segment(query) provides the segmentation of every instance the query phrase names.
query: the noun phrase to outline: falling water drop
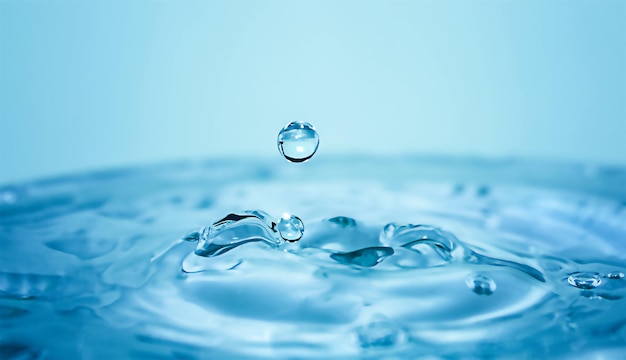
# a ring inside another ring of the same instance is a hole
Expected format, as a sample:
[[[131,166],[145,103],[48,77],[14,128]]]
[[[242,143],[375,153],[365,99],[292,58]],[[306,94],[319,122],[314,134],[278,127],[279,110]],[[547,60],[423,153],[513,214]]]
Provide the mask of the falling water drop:
[[[285,240],[290,242],[294,242],[299,240],[302,236],[304,231],[304,227],[303,223],[299,217],[285,213],[280,219],[277,224],[277,228],[281,237]]]
[[[496,283],[490,278],[484,275],[480,274],[473,274],[468,276],[466,280],[466,285],[474,292],[479,295],[491,295],[496,289]]]
[[[592,289],[598,287],[602,282],[600,277],[598,273],[584,272],[577,272],[569,275],[567,279],[568,283],[573,286],[582,289]]]
[[[304,162],[308,160],[314,155],[318,148],[319,142],[319,136],[314,126],[309,123],[295,121],[288,124],[279,132],[277,142],[280,153],[290,162]]]

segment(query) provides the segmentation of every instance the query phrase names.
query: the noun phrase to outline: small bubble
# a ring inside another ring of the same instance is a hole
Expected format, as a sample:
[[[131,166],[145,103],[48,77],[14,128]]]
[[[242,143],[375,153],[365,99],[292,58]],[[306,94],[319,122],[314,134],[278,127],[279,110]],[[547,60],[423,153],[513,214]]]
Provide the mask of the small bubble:
[[[314,155],[318,148],[319,142],[319,136],[314,126],[306,122],[299,122],[295,121],[288,124],[279,132],[277,142],[280,153],[290,162],[304,162],[311,158]]]
[[[302,236],[304,231],[304,227],[303,223],[299,217],[285,213],[280,219],[277,224],[277,228],[282,238],[287,241],[292,242],[298,241]]]
[[[610,279],[621,279],[625,276],[623,272],[610,272],[612,273],[608,273],[607,276]]]
[[[496,289],[496,283],[490,278],[484,275],[480,274],[473,274],[468,276],[466,280],[466,285],[474,292],[479,295],[491,295]]]
[[[569,275],[567,279],[568,283],[573,286],[582,289],[592,289],[598,287],[601,283],[601,279],[598,273],[584,272],[577,272]]]

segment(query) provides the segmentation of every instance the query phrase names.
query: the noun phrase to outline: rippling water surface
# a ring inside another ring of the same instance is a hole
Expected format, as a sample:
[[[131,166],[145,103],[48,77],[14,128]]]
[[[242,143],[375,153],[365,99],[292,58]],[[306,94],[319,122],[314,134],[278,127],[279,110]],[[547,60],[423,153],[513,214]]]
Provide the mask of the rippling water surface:
[[[626,350],[626,169],[563,164],[438,158],[320,158],[305,164],[240,160],[169,164],[129,170],[102,172],[0,187],[0,357],[4,359],[129,358],[453,358],[622,357]],[[298,242],[283,241],[270,226],[285,213],[296,215],[304,224],[304,234]],[[245,210],[262,210],[270,216],[266,225],[257,218],[223,222],[222,228],[210,226],[230,214],[250,214]],[[204,228],[213,235],[193,241],[178,240]]]

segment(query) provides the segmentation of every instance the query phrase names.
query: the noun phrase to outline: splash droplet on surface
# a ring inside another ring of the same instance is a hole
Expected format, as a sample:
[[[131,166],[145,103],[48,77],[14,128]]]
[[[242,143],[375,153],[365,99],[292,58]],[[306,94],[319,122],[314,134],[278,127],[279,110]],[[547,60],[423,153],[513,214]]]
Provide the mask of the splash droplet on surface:
[[[307,161],[314,155],[318,148],[319,144],[319,136],[314,126],[309,123],[295,121],[288,124],[279,132],[277,142],[278,148],[280,152],[288,161],[297,163]]]
[[[381,247],[369,247],[346,253],[335,253],[330,256],[332,259],[347,265],[356,265],[366,267],[373,267],[389,256],[394,255],[394,250],[389,247]]]
[[[569,275],[567,279],[568,283],[573,286],[582,289],[592,289],[597,287],[601,285],[601,278],[598,273],[584,272],[577,272]]]
[[[261,210],[248,210],[241,213],[232,213],[197,232],[188,235],[182,240],[191,241],[195,241],[197,237],[198,244],[195,251],[195,255],[209,257],[221,255],[239,246],[252,242],[262,242],[274,248],[278,247],[282,241],[279,237],[276,223],[270,220],[270,215]]]
[[[466,278],[466,285],[475,293],[479,295],[491,295],[496,289],[496,283],[490,278],[482,274],[472,274]]]
[[[304,231],[304,227],[303,223],[299,217],[285,213],[280,219],[277,224],[277,228],[281,237],[285,240],[290,242],[294,242],[299,240],[302,236]]]
[[[625,276],[623,272],[610,272],[612,273],[608,273],[607,276],[610,279],[614,279],[614,280],[618,279],[622,279]]]

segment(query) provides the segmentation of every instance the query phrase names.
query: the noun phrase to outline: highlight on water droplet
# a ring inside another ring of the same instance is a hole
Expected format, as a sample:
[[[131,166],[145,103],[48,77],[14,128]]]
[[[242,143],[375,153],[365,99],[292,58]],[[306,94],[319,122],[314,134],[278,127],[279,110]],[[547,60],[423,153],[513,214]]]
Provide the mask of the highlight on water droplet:
[[[302,220],[296,216],[285,213],[279,220],[277,224],[277,228],[281,237],[285,240],[291,242],[299,241],[303,234],[304,230],[304,226]]]
[[[610,279],[615,279],[613,280],[619,279],[623,279],[625,275],[623,272],[611,272],[607,274],[607,277]]]
[[[496,289],[496,283],[490,278],[482,274],[472,274],[466,278],[466,285],[475,293],[479,295],[491,295]]]
[[[586,272],[576,272],[569,275],[567,279],[568,283],[572,286],[582,289],[592,289],[600,286],[602,281],[600,276],[598,273]]]
[[[289,162],[304,162],[308,160],[314,155],[318,148],[319,144],[319,136],[314,126],[307,122],[294,121],[288,124],[279,132],[277,142],[279,151]]]

